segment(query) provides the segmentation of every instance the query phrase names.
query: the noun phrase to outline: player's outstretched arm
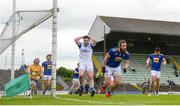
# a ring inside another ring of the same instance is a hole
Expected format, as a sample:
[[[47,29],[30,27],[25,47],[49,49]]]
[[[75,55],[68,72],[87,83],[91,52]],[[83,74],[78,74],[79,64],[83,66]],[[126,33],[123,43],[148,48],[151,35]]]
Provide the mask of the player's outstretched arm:
[[[80,36],[82,37],[78,37],[74,39],[75,43],[79,46],[81,42],[80,43],[80,39],[81,39],[85,36]]]
[[[146,61],[146,68],[149,68],[150,66],[150,59],[149,57]]]

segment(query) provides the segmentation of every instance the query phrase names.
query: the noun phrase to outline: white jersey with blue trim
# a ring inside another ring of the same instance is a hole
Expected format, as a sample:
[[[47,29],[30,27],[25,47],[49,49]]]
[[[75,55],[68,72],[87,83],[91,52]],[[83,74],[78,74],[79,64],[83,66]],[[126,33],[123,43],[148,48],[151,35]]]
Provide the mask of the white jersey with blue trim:
[[[80,63],[92,63],[92,55],[93,51],[92,47],[93,47],[91,43],[90,43],[86,46],[85,47],[84,43],[81,43],[79,46],[80,51],[79,60]]]

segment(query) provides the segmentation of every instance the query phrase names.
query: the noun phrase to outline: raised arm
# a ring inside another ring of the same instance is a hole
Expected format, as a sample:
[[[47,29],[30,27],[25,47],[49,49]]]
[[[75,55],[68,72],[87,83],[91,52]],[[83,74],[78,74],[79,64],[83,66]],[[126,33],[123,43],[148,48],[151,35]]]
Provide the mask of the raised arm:
[[[81,39],[85,36],[80,36],[82,37],[78,37],[74,39],[74,40],[78,46],[79,46],[81,42],[80,43],[80,39]]]
[[[92,43],[94,47],[97,43],[97,41],[93,38],[89,36],[92,42]]]

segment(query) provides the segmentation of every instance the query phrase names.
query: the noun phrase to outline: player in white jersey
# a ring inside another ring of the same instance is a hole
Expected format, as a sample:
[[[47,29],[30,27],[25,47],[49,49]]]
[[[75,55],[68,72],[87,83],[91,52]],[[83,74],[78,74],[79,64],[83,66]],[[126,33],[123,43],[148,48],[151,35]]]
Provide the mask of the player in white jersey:
[[[83,86],[83,79],[86,71],[87,74],[87,77],[90,88],[89,89],[89,94],[92,96],[94,96],[95,92],[94,86],[93,71],[94,73],[92,59],[93,48],[96,44],[96,41],[90,37],[88,36],[81,36],[83,37],[79,37],[75,38],[75,41],[77,45],[78,45],[80,50],[79,61],[79,66],[80,64],[79,70],[80,86],[81,84],[79,91],[79,95],[81,96],[84,90],[82,84]],[[83,42],[80,42],[81,39],[83,39]]]

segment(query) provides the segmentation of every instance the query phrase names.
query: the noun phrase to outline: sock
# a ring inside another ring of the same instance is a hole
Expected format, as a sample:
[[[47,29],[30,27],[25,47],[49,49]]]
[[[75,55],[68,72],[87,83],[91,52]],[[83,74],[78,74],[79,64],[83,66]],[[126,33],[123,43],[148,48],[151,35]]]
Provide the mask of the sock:
[[[156,91],[156,94],[158,94],[158,91]]]
[[[90,85],[90,88],[94,88],[94,85]]]

